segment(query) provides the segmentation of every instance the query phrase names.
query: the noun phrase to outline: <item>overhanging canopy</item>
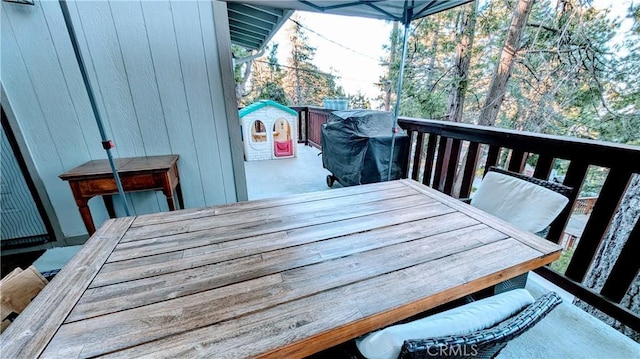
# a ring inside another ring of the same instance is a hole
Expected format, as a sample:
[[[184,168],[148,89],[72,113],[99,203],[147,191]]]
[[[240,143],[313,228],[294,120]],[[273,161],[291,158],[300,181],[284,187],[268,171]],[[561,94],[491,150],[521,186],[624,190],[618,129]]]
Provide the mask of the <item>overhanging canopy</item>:
[[[227,6],[231,42],[235,44],[251,50],[259,50],[264,47],[289,17],[293,11],[286,8],[279,8],[267,6],[261,1],[256,1],[250,4],[247,2],[230,2]]]
[[[362,17],[393,21],[399,21],[403,23],[407,23],[419,18],[430,15],[473,1],[474,0],[410,0],[406,1],[400,0],[353,0],[347,1],[317,0],[225,0],[229,3],[237,3],[248,4],[253,6],[258,5],[263,7],[325,13],[330,14]]]

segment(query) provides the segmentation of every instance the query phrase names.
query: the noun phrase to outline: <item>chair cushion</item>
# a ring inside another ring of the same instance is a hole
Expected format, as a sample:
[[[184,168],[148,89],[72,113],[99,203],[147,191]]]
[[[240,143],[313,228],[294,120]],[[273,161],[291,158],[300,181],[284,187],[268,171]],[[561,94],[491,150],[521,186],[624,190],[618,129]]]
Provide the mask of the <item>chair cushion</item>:
[[[568,202],[568,198],[554,191],[520,179],[500,173],[489,171],[471,200],[471,205],[506,221],[521,229],[534,233],[544,230],[557,217]]]
[[[368,359],[393,359],[397,358],[405,340],[438,337],[448,335],[457,335],[470,333],[491,327],[507,319],[535,301],[526,289],[518,289],[503,293],[418,320],[409,323],[391,326],[356,339],[356,344],[359,350]]]

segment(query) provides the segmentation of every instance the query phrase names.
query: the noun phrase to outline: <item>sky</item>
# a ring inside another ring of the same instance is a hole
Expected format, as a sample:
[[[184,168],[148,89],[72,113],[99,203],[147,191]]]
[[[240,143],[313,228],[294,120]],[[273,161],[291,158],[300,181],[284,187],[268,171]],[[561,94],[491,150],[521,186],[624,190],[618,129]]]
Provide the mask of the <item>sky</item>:
[[[322,35],[322,37],[306,29],[310,45],[317,48],[314,62],[322,71],[331,72],[331,67],[341,77],[339,81],[347,94],[354,94],[359,91],[371,98],[377,97],[379,91],[375,84],[383,73],[383,68],[380,64],[380,58],[384,55],[383,46],[387,42],[392,27],[392,23],[381,20],[303,12],[297,12],[302,18],[301,24],[317,33]],[[286,64],[290,49],[288,45],[287,30],[292,23],[288,21],[271,40],[279,44],[278,51],[279,63]]]
[[[361,92],[373,100],[380,93],[376,84],[385,70],[380,64],[380,59],[385,56],[383,45],[387,43],[392,26],[391,22],[380,20],[305,12],[296,13],[302,17],[301,24],[312,31],[304,29],[308,35],[310,45],[316,48],[316,54],[314,62],[322,71],[329,72],[333,69],[341,78],[337,81],[344,89],[346,93],[351,95]],[[593,6],[600,9],[610,7],[612,17],[625,17],[627,8],[633,0],[593,0]],[[287,22],[270,41],[279,43],[278,54],[278,62],[285,65],[291,48],[288,46],[287,31],[291,24],[291,20]],[[630,28],[631,22],[627,20],[625,28]]]

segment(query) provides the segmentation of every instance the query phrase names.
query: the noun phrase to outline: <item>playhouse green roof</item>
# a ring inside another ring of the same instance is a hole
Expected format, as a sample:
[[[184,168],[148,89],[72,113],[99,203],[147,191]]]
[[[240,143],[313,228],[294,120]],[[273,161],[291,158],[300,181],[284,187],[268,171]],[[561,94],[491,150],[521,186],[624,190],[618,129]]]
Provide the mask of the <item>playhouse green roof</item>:
[[[239,111],[239,117],[241,118],[253,112],[265,107],[270,106],[275,107],[291,114],[297,116],[297,112],[294,110],[281,104],[271,100],[261,100],[250,105],[245,107]]]

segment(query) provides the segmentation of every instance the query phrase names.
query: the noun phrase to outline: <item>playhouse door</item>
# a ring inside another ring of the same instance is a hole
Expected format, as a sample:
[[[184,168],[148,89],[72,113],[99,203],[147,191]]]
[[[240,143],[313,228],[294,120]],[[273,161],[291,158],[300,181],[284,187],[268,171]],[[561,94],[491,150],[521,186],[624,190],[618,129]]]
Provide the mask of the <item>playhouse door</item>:
[[[275,121],[273,128],[274,150],[274,157],[288,157],[293,156],[294,151],[293,141],[291,137],[291,131],[290,126],[287,120],[283,118],[280,118]]]

